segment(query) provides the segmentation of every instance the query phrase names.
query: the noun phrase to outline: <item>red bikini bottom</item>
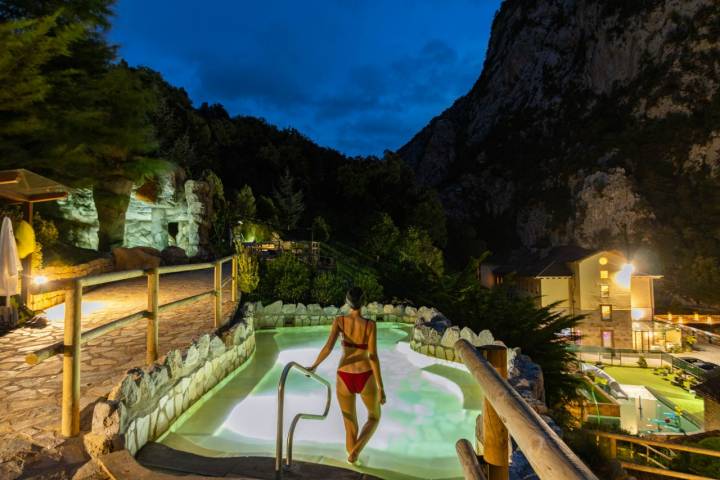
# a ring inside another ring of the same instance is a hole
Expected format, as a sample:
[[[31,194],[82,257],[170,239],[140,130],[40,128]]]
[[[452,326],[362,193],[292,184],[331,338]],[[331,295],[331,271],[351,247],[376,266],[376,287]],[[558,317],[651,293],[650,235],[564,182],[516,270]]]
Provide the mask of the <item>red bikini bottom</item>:
[[[357,394],[361,393],[367,381],[372,375],[372,370],[364,372],[356,373],[347,372],[338,370],[337,373],[350,392]]]

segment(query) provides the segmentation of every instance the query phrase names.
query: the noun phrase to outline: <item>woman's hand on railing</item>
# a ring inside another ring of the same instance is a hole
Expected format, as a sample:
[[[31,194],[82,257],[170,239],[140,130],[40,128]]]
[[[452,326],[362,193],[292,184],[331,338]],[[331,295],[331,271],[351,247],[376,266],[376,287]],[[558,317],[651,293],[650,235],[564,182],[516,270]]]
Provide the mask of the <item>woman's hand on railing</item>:
[[[384,389],[381,389],[380,392],[380,404],[383,405],[386,403],[386,395]]]

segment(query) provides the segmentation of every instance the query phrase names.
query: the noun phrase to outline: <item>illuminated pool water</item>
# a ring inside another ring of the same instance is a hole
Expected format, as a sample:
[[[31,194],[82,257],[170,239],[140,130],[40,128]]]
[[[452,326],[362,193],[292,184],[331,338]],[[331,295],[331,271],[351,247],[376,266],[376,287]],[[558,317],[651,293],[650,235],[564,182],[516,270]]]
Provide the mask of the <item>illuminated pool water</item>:
[[[458,438],[474,438],[475,420],[483,403],[479,388],[464,367],[418,354],[409,349],[410,326],[396,324],[378,324],[378,347],[387,397],[379,428],[361,455],[359,470],[389,479],[443,479],[462,478],[454,446]],[[290,360],[305,365],[311,364],[326,339],[329,327],[302,327],[256,332],[257,350],[252,359],[205,399],[186,412],[159,441],[170,447],[206,456],[275,456],[277,384],[283,367]],[[302,460],[348,467],[344,445],[344,429],[334,392],[335,372],[340,356],[340,343],[316,372],[333,384],[332,405],[327,419],[321,421],[303,420],[296,429],[293,457]],[[285,433],[295,413],[321,413],[325,399],[325,387],[293,370],[286,386]],[[367,419],[364,407],[358,398],[359,420],[361,424]]]

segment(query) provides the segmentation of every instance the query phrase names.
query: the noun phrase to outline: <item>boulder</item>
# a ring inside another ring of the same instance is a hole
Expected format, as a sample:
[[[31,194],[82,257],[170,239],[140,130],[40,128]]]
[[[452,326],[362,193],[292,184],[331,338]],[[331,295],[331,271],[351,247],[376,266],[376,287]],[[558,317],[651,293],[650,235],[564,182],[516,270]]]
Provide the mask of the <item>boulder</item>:
[[[163,265],[180,265],[189,263],[189,259],[184,249],[177,246],[168,246],[160,252],[161,259]]]
[[[161,263],[160,252],[155,249],[147,247],[135,247],[131,248],[117,247],[112,250],[115,268],[117,270],[151,269],[159,267]],[[152,251],[158,254],[148,253]]]
[[[457,327],[450,327],[445,330],[441,339],[440,344],[445,347],[450,349],[454,349],[454,345],[460,338],[460,329]]]
[[[483,330],[478,333],[474,346],[481,346],[486,345],[493,344],[494,340],[492,333],[488,330]]]
[[[476,345],[477,340],[477,336],[470,328],[466,327],[464,327],[460,332],[460,338],[466,340],[473,345]]]

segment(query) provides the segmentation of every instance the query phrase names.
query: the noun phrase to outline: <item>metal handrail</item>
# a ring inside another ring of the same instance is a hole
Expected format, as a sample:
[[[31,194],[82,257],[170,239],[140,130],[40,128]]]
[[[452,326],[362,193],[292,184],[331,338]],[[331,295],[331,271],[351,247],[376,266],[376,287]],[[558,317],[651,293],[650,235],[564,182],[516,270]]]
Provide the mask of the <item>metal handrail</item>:
[[[331,399],[331,386],[328,381],[294,361],[288,363],[284,368],[278,384],[278,405],[277,426],[275,466],[276,478],[282,478],[283,421],[285,390],[285,384],[288,376],[291,369],[296,368],[302,372],[305,376],[313,379],[326,386],[327,390],[327,398],[325,408],[322,414],[316,414],[298,413],[294,418],[289,429],[287,443],[287,453],[286,466],[290,468],[292,460],[292,444],[295,428],[300,419],[306,419],[321,420],[326,418],[329,411]]]

